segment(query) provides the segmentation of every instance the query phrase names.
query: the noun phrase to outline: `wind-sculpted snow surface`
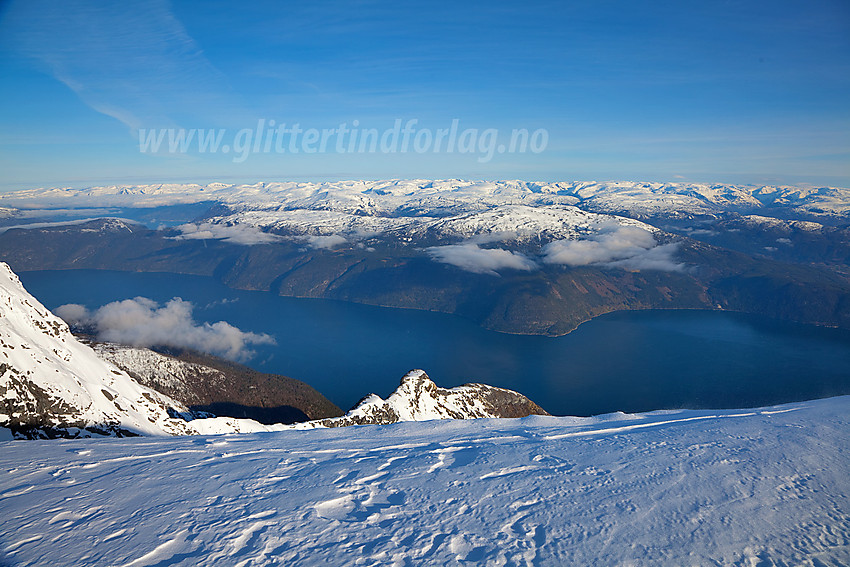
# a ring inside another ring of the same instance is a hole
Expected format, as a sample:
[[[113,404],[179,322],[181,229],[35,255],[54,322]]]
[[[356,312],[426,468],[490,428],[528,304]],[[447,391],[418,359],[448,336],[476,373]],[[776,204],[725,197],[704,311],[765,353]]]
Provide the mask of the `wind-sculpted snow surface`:
[[[849,397],[844,397],[757,410],[682,411],[580,418],[533,417],[516,420],[439,421],[214,437],[140,438],[115,440],[15,441],[0,443],[0,564],[20,566],[289,565],[835,565],[850,564],[850,472]]]

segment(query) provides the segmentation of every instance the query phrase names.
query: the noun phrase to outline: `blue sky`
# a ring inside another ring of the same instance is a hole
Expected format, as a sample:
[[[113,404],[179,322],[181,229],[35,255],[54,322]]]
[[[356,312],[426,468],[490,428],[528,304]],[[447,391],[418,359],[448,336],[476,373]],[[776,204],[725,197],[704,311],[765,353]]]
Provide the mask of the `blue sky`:
[[[78,186],[107,183],[385,178],[442,178],[563,180],[626,180],[850,185],[850,4],[845,0],[692,2],[688,1],[446,2],[123,2],[19,0],[0,5],[0,190],[45,186]],[[488,161],[481,152],[367,153],[329,150],[310,154],[254,151],[237,163],[234,152],[140,152],[138,131],[160,128],[225,129],[224,143],[235,147],[238,130],[255,128],[259,119],[320,130],[354,124],[384,132],[398,119],[435,132],[457,119],[461,129],[497,129],[503,143],[514,129],[545,130],[549,137],[543,152],[495,153]]]

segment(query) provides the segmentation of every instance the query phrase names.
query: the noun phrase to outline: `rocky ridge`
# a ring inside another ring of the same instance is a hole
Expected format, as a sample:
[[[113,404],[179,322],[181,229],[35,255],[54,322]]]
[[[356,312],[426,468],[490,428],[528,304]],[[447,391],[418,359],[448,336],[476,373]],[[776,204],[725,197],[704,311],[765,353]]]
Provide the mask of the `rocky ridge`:
[[[388,424],[403,421],[423,421],[437,419],[514,418],[532,415],[549,415],[545,410],[524,396],[516,392],[481,384],[469,384],[449,389],[438,387],[422,369],[409,371],[403,378],[398,388],[385,400],[374,394],[367,396],[343,417],[315,421],[310,423],[326,427],[372,424]]]

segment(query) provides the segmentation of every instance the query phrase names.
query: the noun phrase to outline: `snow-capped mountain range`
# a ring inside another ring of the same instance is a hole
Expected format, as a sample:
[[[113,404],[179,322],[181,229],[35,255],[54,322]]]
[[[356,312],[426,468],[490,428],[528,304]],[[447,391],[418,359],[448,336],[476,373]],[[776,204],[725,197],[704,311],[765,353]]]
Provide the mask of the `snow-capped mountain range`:
[[[850,287],[850,193],[849,189],[621,182],[541,183],[523,181],[393,180],[302,183],[148,185],[32,190],[0,195],[0,207],[18,208],[0,223],[0,242],[5,260],[18,270],[95,269],[172,272],[211,276],[234,288],[262,290],[285,296],[316,297],[377,305],[439,311],[464,316],[489,329],[514,333],[561,335],[598,315],[625,309],[720,309],[756,313],[793,321],[845,327],[850,319],[847,303],[840,299]]]
[[[288,210],[243,210],[226,215],[212,216],[199,225],[188,224],[177,228],[184,233],[178,238],[222,238],[237,242],[246,235],[236,227],[251,227],[263,232],[292,237],[303,237],[306,243],[314,247],[328,247],[377,238],[399,243],[425,241],[430,238],[436,241],[454,241],[470,239],[483,243],[507,241],[520,242],[546,242],[562,239],[575,239],[623,226],[637,227],[654,233],[657,229],[643,222],[619,216],[588,212],[571,205],[532,205],[503,204],[482,211],[462,212],[447,216],[433,216],[420,214],[418,210],[409,215],[395,216],[365,215],[346,211],[306,209]]]
[[[391,180],[312,183],[280,182],[248,185],[212,184],[171,184],[99,187],[83,189],[44,189],[20,191],[0,195],[0,201],[14,216],[35,208],[147,208],[207,202],[222,204],[224,210],[208,216],[202,224],[182,226],[183,238],[216,238],[245,243],[270,242],[274,237],[247,234],[232,227],[248,227],[285,236],[334,236],[336,241],[307,240],[308,244],[327,247],[347,241],[358,241],[381,235],[400,242],[432,237],[439,239],[489,238],[497,240],[538,240],[575,239],[615,225],[637,226],[653,232],[653,227],[634,220],[659,216],[673,217],[783,211],[784,215],[826,218],[846,217],[850,212],[850,189],[828,187],[814,188],[666,183],[610,182],[541,183],[518,181],[479,182],[455,180]]]
[[[0,203],[7,207],[81,207],[85,206],[148,207],[216,201],[236,207],[272,210],[332,210],[370,216],[399,216],[408,211],[434,216],[486,210],[498,205],[515,204],[534,206],[555,204],[580,205],[583,209],[600,212],[631,212],[646,215],[658,213],[708,214],[732,211],[778,208],[792,209],[802,214],[845,215],[850,211],[850,189],[834,187],[807,188],[784,186],[749,186],[697,183],[585,182],[470,181],[458,180],[384,180],[380,181],[298,182],[275,182],[240,185],[222,183],[198,184],[156,184],[94,187],[85,189],[57,188],[24,190],[0,195]]]
[[[148,377],[148,382],[176,390],[190,377],[207,374],[213,388],[222,378],[221,373],[146,350],[116,346],[99,346],[97,352],[74,337],[66,323],[54,315],[26,291],[17,277],[5,263],[0,263],[0,403],[0,426],[22,437],[113,435],[174,435],[252,432],[438,419],[460,419],[490,417],[518,417],[546,412],[518,393],[482,385],[468,385],[449,390],[438,388],[422,370],[413,371],[404,377],[398,390],[385,401],[374,395],[369,396],[346,416],[291,425],[265,425],[253,420],[194,414],[184,404],[136,381],[126,370]],[[107,359],[120,363],[122,370]]]

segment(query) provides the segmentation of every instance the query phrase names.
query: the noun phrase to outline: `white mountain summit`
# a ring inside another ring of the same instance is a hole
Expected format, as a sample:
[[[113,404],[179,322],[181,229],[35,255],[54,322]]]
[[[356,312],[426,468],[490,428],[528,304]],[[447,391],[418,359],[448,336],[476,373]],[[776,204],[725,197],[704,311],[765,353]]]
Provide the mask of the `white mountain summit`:
[[[335,427],[364,424],[386,424],[404,421],[424,421],[438,419],[457,419],[515,417],[525,417],[531,415],[549,415],[546,411],[524,396],[516,392],[481,384],[469,384],[449,389],[439,388],[423,370],[412,370],[403,377],[398,388],[385,400],[374,394],[367,396],[344,416],[310,422],[304,425],[314,424],[318,426]]]

